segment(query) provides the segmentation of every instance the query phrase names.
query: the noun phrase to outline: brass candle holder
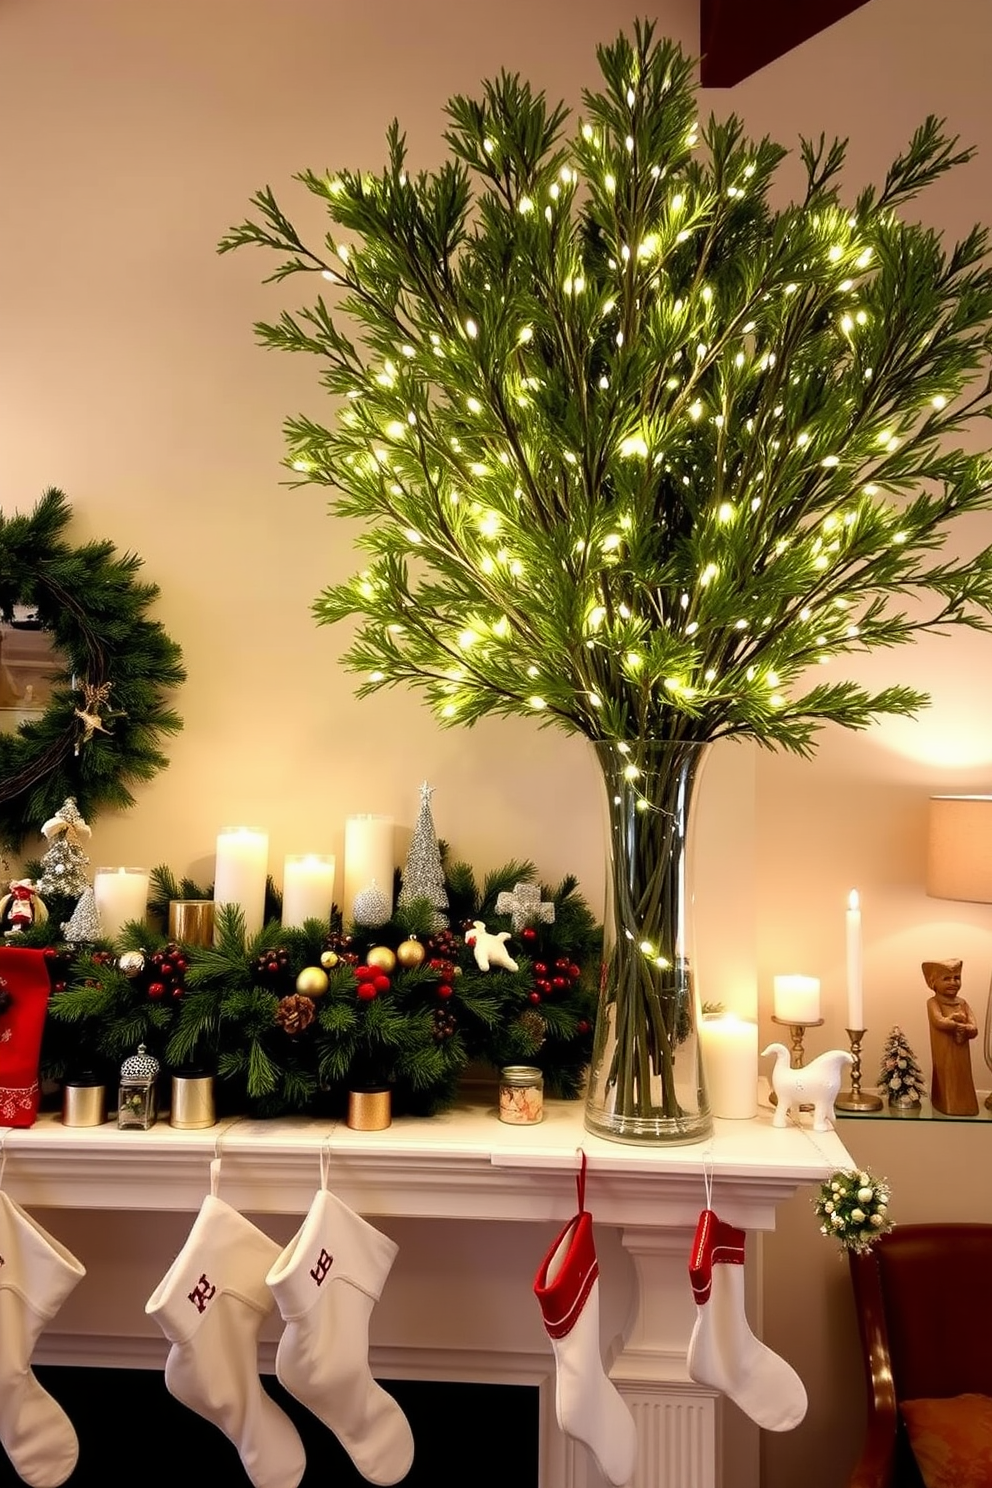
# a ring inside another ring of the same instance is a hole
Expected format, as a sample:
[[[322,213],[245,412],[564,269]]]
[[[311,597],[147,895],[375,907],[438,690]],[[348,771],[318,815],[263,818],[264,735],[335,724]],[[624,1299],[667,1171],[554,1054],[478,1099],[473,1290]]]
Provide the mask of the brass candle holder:
[[[851,1068],[851,1089],[840,1091],[834,1102],[834,1109],[852,1112],[873,1112],[883,1109],[883,1101],[879,1096],[861,1091],[861,1050],[865,1029],[846,1029],[853,1061]]]
[[[790,1069],[801,1069],[805,1066],[804,1037],[807,1028],[823,1026],[823,1018],[803,1023],[799,1023],[792,1020],[780,1018],[772,1014],[772,1022],[780,1026],[788,1027],[790,1032]],[[802,1111],[810,1111],[814,1109],[812,1103],[804,1103],[798,1108]],[[769,1097],[771,1105],[777,1105],[777,1095],[773,1090]]]

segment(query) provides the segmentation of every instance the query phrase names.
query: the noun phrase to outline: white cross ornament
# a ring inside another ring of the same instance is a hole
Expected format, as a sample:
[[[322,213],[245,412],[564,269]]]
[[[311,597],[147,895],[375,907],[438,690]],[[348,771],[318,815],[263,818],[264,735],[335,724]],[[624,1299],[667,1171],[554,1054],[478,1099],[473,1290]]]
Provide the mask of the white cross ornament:
[[[555,919],[555,905],[550,901],[541,901],[540,887],[522,882],[518,882],[511,891],[501,891],[497,897],[496,912],[500,914],[510,914],[513,932],[519,932],[528,922],[535,921],[551,924]]]

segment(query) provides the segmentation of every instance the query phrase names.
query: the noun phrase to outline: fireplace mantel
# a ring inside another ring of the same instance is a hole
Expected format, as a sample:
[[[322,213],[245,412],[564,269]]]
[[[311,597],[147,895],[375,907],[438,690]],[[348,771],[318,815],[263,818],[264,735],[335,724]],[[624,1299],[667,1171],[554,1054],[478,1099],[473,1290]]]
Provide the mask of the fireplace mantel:
[[[772,1129],[769,1117],[747,1122],[716,1122],[716,1135],[710,1142],[664,1148],[613,1143],[584,1130],[580,1103],[550,1101],[542,1125],[520,1128],[499,1122],[490,1107],[466,1105],[431,1119],[401,1118],[383,1132],[357,1132],[339,1124],[295,1118],[267,1121],[232,1118],[204,1131],[177,1131],[162,1120],[148,1132],[120,1131],[110,1123],[94,1128],[64,1128],[57,1116],[42,1116],[33,1128],[9,1132],[4,1142],[7,1187],[21,1203],[49,1208],[195,1211],[208,1187],[210,1160],[221,1158],[221,1192],[232,1205],[256,1213],[303,1213],[310,1204],[323,1149],[330,1159],[330,1185],[345,1201],[369,1215],[472,1220],[565,1221],[574,1211],[579,1148],[588,1156],[589,1206],[600,1224],[665,1228],[694,1225],[703,1202],[703,1167],[713,1173],[715,1204],[729,1221],[749,1229],[773,1229],[775,1208],[801,1185],[817,1182],[831,1167],[850,1161],[838,1137],[795,1128]]]
[[[66,1128],[52,1115],[3,1137],[4,1183],[11,1196],[34,1211],[87,1264],[87,1279],[42,1341],[39,1360],[161,1366],[164,1348],[139,1307],[166,1268],[210,1185],[210,1162],[220,1157],[219,1193],[277,1236],[289,1236],[318,1186],[321,1151],[328,1157],[329,1185],[340,1198],[400,1239],[400,1257],[377,1311],[372,1363],[381,1377],[459,1378],[536,1384],[541,1391],[541,1488],[602,1488],[586,1450],[562,1438],[555,1423],[553,1360],[529,1286],[551,1236],[575,1213],[579,1148],[588,1156],[586,1203],[595,1220],[603,1289],[604,1355],[613,1355],[612,1376],[635,1414],[640,1454],[632,1488],[717,1488],[726,1452],[720,1401],[686,1375],[685,1352],[695,1313],[687,1278],[689,1244],[711,1175],[713,1206],[722,1217],[754,1233],[773,1228],[777,1206],[837,1168],[854,1164],[835,1132],[813,1133],[808,1126],[773,1129],[768,1107],[752,1122],[718,1122],[711,1141],[664,1149],[613,1143],[584,1131],[580,1103],[548,1101],[542,1125],[516,1128],[499,1122],[491,1106],[466,1104],[433,1119],[399,1118],[385,1132],[365,1133],[301,1117],[266,1122],[239,1117],[200,1132],[175,1131],[162,1121],[148,1132]],[[131,1302],[122,1301],[120,1259],[126,1249]],[[739,1430],[734,1444],[735,1481],[742,1483]],[[274,1344],[263,1345],[263,1367]]]

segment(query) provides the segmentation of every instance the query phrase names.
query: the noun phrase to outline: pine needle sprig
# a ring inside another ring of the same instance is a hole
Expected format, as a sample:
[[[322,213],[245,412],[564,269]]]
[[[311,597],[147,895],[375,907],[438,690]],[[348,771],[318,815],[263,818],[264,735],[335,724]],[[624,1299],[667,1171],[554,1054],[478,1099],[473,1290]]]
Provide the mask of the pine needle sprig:
[[[286,422],[290,476],[332,488],[332,511],[362,520],[366,563],[352,579],[328,587],[313,607],[320,623],[358,617],[344,665],[359,674],[359,695],[400,684],[418,687],[442,724],[470,724],[486,714],[523,714],[593,739],[745,737],[808,755],[823,723],[863,729],[880,716],[913,714],[927,699],[913,688],[810,685],[810,667],[961,624],[987,630],[992,602],[992,546],[951,560],[941,555],[960,517],[992,507],[992,468],[973,448],[977,423],[991,414],[992,275],[980,226],[948,246],[936,232],[897,214],[970,156],[934,117],[924,120],[880,184],[844,197],[845,142],[800,140],[805,181],[793,202],[782,201],[776,176],[786,151],[771,139],[749,139],[739,118],[698,120],[692,61],[644,21],[597,52],[601,84],[585,91],[579,120],[508,71],[448,103],[447,159],[436,172],[412,172],[399,125],[390,126],[383,171],[302,172],[297,180],[325,206],[331,226],[320,252],[305,247],[269,187],[254,199],[259,216],[230,231],[220,251],[251,244],[283,255],[278,274],[322,269],[333,297],[257,328],[264,345],[318,356],[324,388],[347,401],[330,427],[305,416]]]

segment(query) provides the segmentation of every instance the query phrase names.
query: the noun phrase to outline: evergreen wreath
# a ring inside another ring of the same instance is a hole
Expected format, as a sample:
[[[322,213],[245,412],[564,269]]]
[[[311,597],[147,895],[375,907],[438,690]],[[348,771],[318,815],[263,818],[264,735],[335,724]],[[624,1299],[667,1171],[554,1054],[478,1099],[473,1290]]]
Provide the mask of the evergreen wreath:
[[[135,578],[142,561],[131,553],[120,555],[110,541],[91,541],[75,548],[64,538],[72,511],[62,491],[49,488],[29,515],[0,516],[0,618],[11,620],[15,605],[29,605],[66,665],[57,675],[51,698],[41,718],[22,724],[15,734],[0,734],[0,846],[14,851],[71,796],[86,818],[103,808],[125,809],[134,803],[130,785],[150,778],[168,762],[157,743],[161,734],[177,732],[183,725],[164,694],[185,679],[180,649],[158,622],[146,619],[146,612],[158,595],[158,587]]]
[[[577,1097],[590,1055],[601,937],[593,915],[569,876],[553,891],[541,885],[541,898],[554,904],[554,921],[513,925],[512,916],[495,910],[500,894],[538,881],[533,864],[513,861],[478,883],[472,869],[459,862],[444,870],[452,929],[436,929],[436,907],[426,898],[414,898],[376,928],[310,921],[301,929],[285,929],[274,919],[249,938],[239,910],[225,905],[218,914],[218,942],[210,949],[180,945],[130,925],[112,949],[51,946],[52,994],[43,1053],[43,1072],[52,1079],[92,1070],[112,1081],[122,1060],[142,1042],[171,1071],[215,1070],[222,1107],[268,1117],[291,1112],[343,1113],[349,1089],[388,1085],[397,1111],[427,1116],[450,1105],[468,1065],[535,1064],[543,1070],[549,1095]],[[480,970],[464,932],[481,919],[493,933],[507,930],[518,970]],[[176,883],[168,869],[154,870],[158,887]],[[45,927],[35,927],[31,936],[40,943]]]

